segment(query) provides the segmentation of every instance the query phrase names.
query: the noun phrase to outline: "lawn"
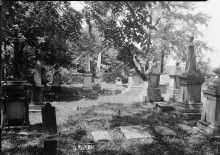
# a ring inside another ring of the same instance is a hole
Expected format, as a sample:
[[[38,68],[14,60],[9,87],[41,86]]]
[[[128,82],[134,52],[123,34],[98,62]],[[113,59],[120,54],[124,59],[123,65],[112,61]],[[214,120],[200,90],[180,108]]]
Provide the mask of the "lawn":
[[[208,155],[220,154],[220,142],[211,139],[193,130],[198,120],[188,120],[184,117],[179,118],[175,111],[165,112],[157,112],[154,103],[138,103],[138,99],[137,97],[118,94],[120,95],[108,96],[99,96],[98,99],[88,99],[84,98],[74,101],[68,101],[51,102],[52,106],[56,107],[56,113],[58,129],[58,134],[51,136],[57,140],[57,155],[71,155],[76,154],[73,147],[75,143],[93,143],[94,141],[91,132],[97,130],[107,130],[110,134],[113,140],[104,142],[96,142],[96,151],[83,153],[81,154],[108,155],[157,155],[172,155],[174,154],[179,155],[183,154],[192,155]],[[42,128],[42,122],[41,113],[30,113],[31,128],[18,130],[3,131],[2,138],[2,154],[9,154],[14,155],[19,154],[42,154],[44,139],[50,135],[45,134]],[[153,135],[153,139],[137,139],[127,140],[121,132],[118,126],[126,126],[129,125],[138,125],[143,126],[146,131]],[[159,135],[154,129],[154,127],[159,125],[166,126],[173,130],[178,135],[169,137]],[[30,135],[22,135],[26,130]]]

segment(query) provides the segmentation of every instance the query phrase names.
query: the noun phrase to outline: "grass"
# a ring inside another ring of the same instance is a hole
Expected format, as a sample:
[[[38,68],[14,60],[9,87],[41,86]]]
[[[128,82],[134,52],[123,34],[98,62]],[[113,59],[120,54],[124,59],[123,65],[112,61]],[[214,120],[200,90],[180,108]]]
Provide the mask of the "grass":
[[[157,112],[154,107],[155,107],[154,103],[138,103],[138,97],[122,95],[117,95],[113,96],[99,96],[99,98],[95,100],[83,98],[75,101],[61,101],[51,102],[52,106],[56,107],[56,112],[58,131],[57,135],[53,135],[57,140],[57,155],[71,155],[76,154],[73,148],[73,144],[78,143],[87,143],[94,142],[91,132],[97,130],[107,130],[110,134],[113,141],[96,143],[97,149],[93,152],[88,152],[83,154],[106,155],[161,155],[179,155],[183,154],[192,155],[214,155],[220,154],[220,142],[211,140],[207,137],[199,133],[187,130],[178,126],[179,123],[189,128],[195,127],[198,120],[188,120],[183,117],[180,118],[175,111],[166,112]],[[14,155],[19,154],[42,154],[44,139],[50,135],[44,133],[42,126],[42,119],[40,113],[30,113],[31,128],[19,130],[2,131],[2,154],[9,154]],[[118,126],[126,126],[128,125],[139,125],[145,127],[144,130],[148,131],[154,137],[153,140],[135,139],[127,140],[121,132]],[[166,126],[178,134],[173,137],[162,136],[155,131],[154,127],[159,125]],[[21,131],[26,131],[33,134],[26,136],[17,134]]]

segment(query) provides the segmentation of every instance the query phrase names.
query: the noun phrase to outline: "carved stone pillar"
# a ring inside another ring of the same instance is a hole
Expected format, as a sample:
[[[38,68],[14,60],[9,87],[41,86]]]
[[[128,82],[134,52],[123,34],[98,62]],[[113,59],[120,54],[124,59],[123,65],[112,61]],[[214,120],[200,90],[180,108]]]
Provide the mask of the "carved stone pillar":
[[[197,123],[198,130],[212,137],[220,137],[220,67],[217,69],[213,71],[218,75],[218,78],[213,81],[209,82],[208,86],[203,90],[203,93],[206,99],[204,103],[203,102],[203,107],[201,119]]]
[[[180,94],[179,101],[177,101],[176,110],[181,113],[189,115],[193,114],[195,117],[195,115],[199,117],[201,116],[202,109],[201,94],[201,86],[204,81],[204,78],[201,78],[196,68],[196,58],[194,50],[194,46],[192,42],[193,41],[193,37],[191,37],[191,43],[189,47],[188,53],[188,57],[186,67],[185,74],[184,72],[180,78],[179,76],[180,82]]]

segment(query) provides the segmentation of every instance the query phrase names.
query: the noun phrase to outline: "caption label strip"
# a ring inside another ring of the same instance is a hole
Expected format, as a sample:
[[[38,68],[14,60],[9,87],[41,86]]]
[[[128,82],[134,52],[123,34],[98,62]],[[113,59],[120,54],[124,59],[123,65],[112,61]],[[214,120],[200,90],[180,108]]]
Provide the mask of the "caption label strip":
[[[84,144],[74,144],[74,151],[94,151],[96,147],[95,144],[96,143],[86,143]]]

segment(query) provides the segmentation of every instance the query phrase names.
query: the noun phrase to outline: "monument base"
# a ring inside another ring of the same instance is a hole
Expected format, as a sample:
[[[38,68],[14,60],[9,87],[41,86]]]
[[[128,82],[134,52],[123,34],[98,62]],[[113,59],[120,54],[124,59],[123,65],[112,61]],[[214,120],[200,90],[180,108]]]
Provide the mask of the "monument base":
[[[80,93],[79,91],[79,96],[87,97],[91,97],[94,98],[92,97],[97,98],[98,97],[98,93],[93,91],[92,87],[83,87],[81,91]]]
[[[184,117],[189,120],[195,120],[193,119],[197,120],[201,119],[201,113],[184,113],[177,111],[176,111],[179,118],[180,117]],[[176,107],[174,108],[176,109]]]
[[[179,101],[177,102],[175,107],[176,111],[183,113],[197,113],[195,114],[200,113],[201,115],[202,111],[202,103],[187,103],[179,102]]]
[[[197,123],[197,130],[198,130],[202,133],[211,137],[212,138],[220,138],[220,125],[216,125],[214,126],[207,122],[205,122],[201,120],[200,119]]]
[[[83,87],[82,89],[82,93],[92,93],[93,91],[92,87]]]

